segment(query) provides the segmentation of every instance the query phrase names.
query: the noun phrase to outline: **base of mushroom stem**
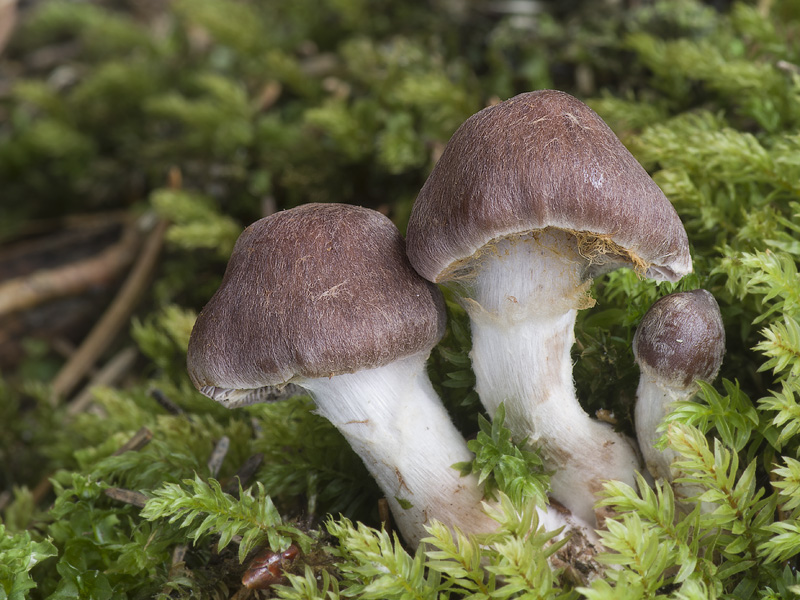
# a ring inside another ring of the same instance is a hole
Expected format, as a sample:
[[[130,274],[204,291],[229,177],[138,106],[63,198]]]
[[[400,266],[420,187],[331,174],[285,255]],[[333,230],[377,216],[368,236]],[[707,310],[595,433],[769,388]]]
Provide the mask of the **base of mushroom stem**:
[[[549,562],[552,568],[563,570],[563,576],[572,584],[576,586],[590,585],[593,580],[601,578],[608,567],[598,562],[597,557],[599,553],[608,551],[599,543],[590,542],[581,532],[574,532],[566,544],[550,557]]]

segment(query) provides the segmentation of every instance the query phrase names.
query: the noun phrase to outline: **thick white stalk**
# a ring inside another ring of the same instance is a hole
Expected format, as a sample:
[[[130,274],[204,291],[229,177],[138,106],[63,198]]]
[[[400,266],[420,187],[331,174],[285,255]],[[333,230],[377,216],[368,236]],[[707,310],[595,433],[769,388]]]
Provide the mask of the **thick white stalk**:
[[[320,414],[336,426],[362,460],[387,497],[399,530],[407,543],[415,547],[426,534],[423,525],[434,519],[471,533],[486,533],[494,530],[498,524],[482,511],[482,490],[474,476],[461,477],[459,472],[451,467],[454,463],[472,460],[472,455],[432,387],[425,371],[425,356],[417,355],[382,367],[328,378],[310,379],[297,382],[312,393]]]
[[[472,359],[477,391],[488,412],[493,416],[501,402],[505,403],[507,425],[518,438],[527,437],[531,444],[540,448],[547,468],[552,470],[552,495],[583,521],[594,523],[596,495],[605,479],[616,479],[635,486],[634,473],[640,466],[633,444],[605,423],[590,418],[578,403],[574,387],[570,351],[574,341],[574,326],[577,309],[587,305],[586,290],[588,286],[583,277],[587,262],[578,252],[572,235],[554,231],[514,240],[500,240],[492,251],[483,256],[468,298],[464,302],[471,318],[473,346]]]
[[[555,334],[563,328],[547,329],[548,323],[532,322],[506,329],[481,325],[473,329],[473,366],[476,376],[478,393],[490,412],[504,401],[506,409],[506,423],[517,439],[528,438],[529,443],[541,451],[547,468],[553,470],[551,480],[553,496],[580,518],[593,524],[596,517],[594,505],[604,480],[616,479],[635,486],[634,472],[638,467],[638,460],[630,443],[607,424],[590,418],[578,403],[572,383],[570,356],[559,357],[554,345],[564,345],[564,337]]]

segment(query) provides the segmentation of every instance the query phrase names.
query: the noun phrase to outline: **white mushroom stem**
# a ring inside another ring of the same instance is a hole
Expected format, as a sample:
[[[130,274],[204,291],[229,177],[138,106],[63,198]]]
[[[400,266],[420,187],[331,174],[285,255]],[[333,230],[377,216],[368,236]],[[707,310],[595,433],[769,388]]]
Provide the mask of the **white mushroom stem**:
[[[637,397],[635,409],[635,423],[637,437],[646,467],[655,480],[661,479],[671,484],[680,473],[671,465],[682,456],[670,447],[659,450],[654,447],[664,432],[658,429],[665,419],[673,410],[674,402],[689,400],[697,392],[698,386],[694,383],[688,387],[672,385],[661,380],[646,368],[643,368],[637,390]],[[682,500],[704,492],[700,487],[686,484],[673,484],[672,487],[677,499]]]
[[[574,326],[577,310],[591,304],[586,294],[589,282],[584,277],[588,262],[578,251],[574,236],[558,230],[547,230],[512,239],[503,238],[480,257],[465,305],[471,318],[473,347],[472,359],[477,391],[489,414],[493,417],[501,401],[506,405],[506,424],[517,438],[525,438],[542,452],[546,467],[553,471],[551,478],[553,496],[583,521],[594,523],[597,517],[594,506],[603,481],[613,478],[635,486],[634,472],[639,468],[638,456],[631,443],[607,424],[591,419],[579,404],[574,387],[570,350],[574,342]]]
[[[344,436],[352,448],[360,457],[386,496],[399,530],[407,543],[415,547],[426,534],[423,525],[433,518],[471,533],[491,532],[498,525],[481,510],[482,490],[474,476],[462,477],[452,464],[472,460],[472,455],[432,387],[425,371],[425,355],[416,355],[381,367],[327,378],[307,379],[296,382],[311,392],[318,408],[318,413],[330,421]]]
[[[425,371],[425,355],[416,355],[382,367],[328,378],[307,379],[297,382],[312,393],[320,415],[326,418],[342,433],[386,495],[399,530],[407,543],[415,547],[427,534],[423,526],[433,518],[469,533],[487,533],[496,529],[497,523],[486,515],[482,507],[482,489],[474,475],[462,477],[452,464],[472,460],[473,456],[432,387]],[[567,525],[571,530],[580,526],[553,510],[539,510],[540,522],[549,531]],[[583,534],[593,542],[597,538],[587,527]]]
[[[637,437],[646,467],[655,479],[661,478],[668,482],[672,482],[671,464],[680,455],[671,448],[659,450],[654,447],[656,443],[664,433],[657,428],[671,411],[674,402],[686,399],[693,394],[681,388],[677,388],[666,385],[660,385],[657,379],[643,371],[637,389],[637,400],[635,408],[635,420]]]

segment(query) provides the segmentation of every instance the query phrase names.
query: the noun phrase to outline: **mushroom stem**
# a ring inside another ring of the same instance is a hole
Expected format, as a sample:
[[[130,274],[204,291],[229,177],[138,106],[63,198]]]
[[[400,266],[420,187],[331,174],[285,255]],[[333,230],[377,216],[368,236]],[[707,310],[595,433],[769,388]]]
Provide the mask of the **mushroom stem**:
[[[646,468],[654,480],[663,480],[671,485],[680,510],[690,511],[693,506],[687,505],[685,500],[700,495],[705,491],[702,487],[692,484],[675,482],[682,474],[672,466],[675,461],[680,459],[681,455],[669,446],[659,450],[655,446],[664,432],[659,429],[664,420],[672,411],[675,402],[688,400],[699,390],[696,384],[689,386],[672,386],[659,381],[655,376],[642,373],[637,389],[637,398],[634,414],[637,438]],[[714,507],[707,503],[702,503],[701,508],[704,512],[711,512]]]
[[[498,524],[482,511],[482,489],[474,475],[462,477],[452,464],[472,460],[472,455],[432,387],[425,371],[426,353],[412,356],[381,367],[325,378],[304,379],[297,382],[311,393],[317,405],[319,414],[327,419],[342,433],[386,495],[400,532],[410,545],[416,546],[426,534],[424,527],[432,518],[470,533],[485,533],[493,531]]]
[[[487,411],[493,416],[501,402],[505,403],[507,425],[517,438],[525,438],[541,451],[547,468],[554,471],[551,480],[553,495],[577,517],[589,523],[602,522],[602,516],[595,513],[596,494],[608,478],[635,485],[634,473],[640,465],[632,443],[605,423],[591,419],[578,403],[573,382],[570,350],[574,342],[574,326],[577,310],[590,305],[586,261],[579,253],[575,236],[559,230],[549,230],[540,233],[495,240],[492,251],[482,256],[464,304],[471,318],[473,347],[472,359],[477,391]]]
[[[635,420],[637,437],[646,467],[654,479],[663,479],[668,482],[674,480],[670,465],[680,456],[677,452],[668,446],[662,450],[656,449],[655,444],[661,437],[663,432],[658,430],[659,426],[672,411],[674,402],[688,399],[696,392],[697,386],[693,385],[691,389],[660,384],[655,377],[642,374],[637,389],[637,399],[635,409]],[[679,491],[676,486],[675,491]]]

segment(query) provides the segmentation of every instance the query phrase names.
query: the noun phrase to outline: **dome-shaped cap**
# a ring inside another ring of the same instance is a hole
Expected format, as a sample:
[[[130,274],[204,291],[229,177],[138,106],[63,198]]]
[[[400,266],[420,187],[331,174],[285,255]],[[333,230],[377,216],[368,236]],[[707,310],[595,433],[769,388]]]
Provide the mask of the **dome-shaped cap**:
[[[562,91],[544,90],[522,94],[474,114],[455,132],[415,202],[407,230],[408,253],[413,266],[430,281],[444,281],[455,263],[470,258],[477,250],[495,238],[552,227],[568,231],[590,233],[617,245],[651,278],[675,281],[692,270],[686,233],[676,211],[653,180],[597,114],[583,103]]]
[[[191,336],[188,351],[188,369],[193,384],[204,393],[229,405],[257,402],[259,394],[240,391],[284,384],[292,379],[325,377],[378,367],[422,351],[429,351],[443,335],[445,324],[444,304],[438,289],[417,275],[405,256],[405,243],[393,223],[382,214],[365,208],[339,204],[308,204],[266,217],[249,226],[238,239],[219,289],[198,316]]]
[[[674,293],[663,297],[653,304],[642,319],[634,336],[633,345],[634,355],[642,370],[653,374],[671,385],[686,387],[696,380],[711,381],[715,378],[722,363],[725,347],[725,334],[718,304],[710,292],[700,289],[688,292]]]

